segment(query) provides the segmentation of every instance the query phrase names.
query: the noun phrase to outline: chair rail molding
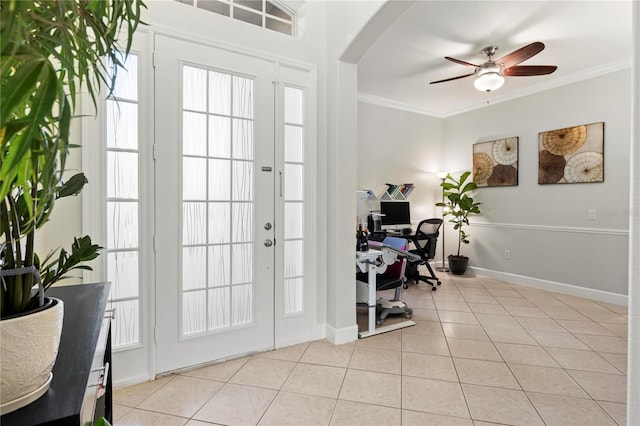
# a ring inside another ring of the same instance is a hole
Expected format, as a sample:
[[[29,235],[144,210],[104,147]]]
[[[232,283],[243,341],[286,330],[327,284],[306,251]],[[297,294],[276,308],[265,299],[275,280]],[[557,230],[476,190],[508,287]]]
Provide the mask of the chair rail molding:
[[[585,234],[592,234],[616,236],[627,237],[629,236],[629,229],[601,228],[574,227],[566,226],[537,225],[529,224],[500,223],[486,222],[472,222],[469,226],[476,227],[499,228],[528,230],[533,231],[559,232]]]

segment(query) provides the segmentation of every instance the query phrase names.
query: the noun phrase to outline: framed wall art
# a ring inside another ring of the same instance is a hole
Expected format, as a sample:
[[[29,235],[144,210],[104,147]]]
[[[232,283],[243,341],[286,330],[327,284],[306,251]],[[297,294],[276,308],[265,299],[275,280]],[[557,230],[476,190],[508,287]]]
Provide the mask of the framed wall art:
[[[518,136],[485,142],[477,143],[473,145],[473,181],[480,187],[511,186],[518,186]]]
[[[577,126],[549,131],[539,133],[539,155],[538,184],[586,183],[604,182],[604,122],[590,124]]]

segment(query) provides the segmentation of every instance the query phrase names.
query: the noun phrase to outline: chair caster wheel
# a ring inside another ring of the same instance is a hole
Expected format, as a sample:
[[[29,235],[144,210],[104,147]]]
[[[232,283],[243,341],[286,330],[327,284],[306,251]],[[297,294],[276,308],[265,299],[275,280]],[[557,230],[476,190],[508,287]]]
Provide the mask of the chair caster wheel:
[[[407,284],[403,284],[402,288],[403,286],[403,289],[407,289],[408,287],[408,285]]]
[[[383,321],[381,320],[377,320],[376,323],[378,326],[382,326],[383,325]]]
[[[432,291],[436,291],[437,289],[437,287],[433,286],[431,288]]]
[[[411,319],[412,318],[412,314],[407,313],[406,315],[405,313],[405,317],[408,319]]]
[[[441,285],[441,281],[437,281],[437,285],[440,286]]]

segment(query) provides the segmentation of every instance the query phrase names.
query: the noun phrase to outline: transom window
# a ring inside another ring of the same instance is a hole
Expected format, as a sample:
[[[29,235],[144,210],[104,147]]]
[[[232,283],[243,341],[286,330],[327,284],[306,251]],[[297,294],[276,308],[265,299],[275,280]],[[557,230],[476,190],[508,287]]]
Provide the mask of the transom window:
[[[295,36],[295,20],[296,14],[292,10],[281,4],[275,1],[267,0],[174,0],[181,3],[188,4],[198,8],[222,15],[289,35]]]

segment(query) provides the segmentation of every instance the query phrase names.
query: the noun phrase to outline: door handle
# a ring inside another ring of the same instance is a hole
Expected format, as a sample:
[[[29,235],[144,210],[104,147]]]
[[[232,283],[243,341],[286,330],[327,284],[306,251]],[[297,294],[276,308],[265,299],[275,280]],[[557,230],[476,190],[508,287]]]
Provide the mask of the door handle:
[[[264,241],[264,245],[267,247],[271,247],[273,245],[273,241],[271,239],[267,239]]]

